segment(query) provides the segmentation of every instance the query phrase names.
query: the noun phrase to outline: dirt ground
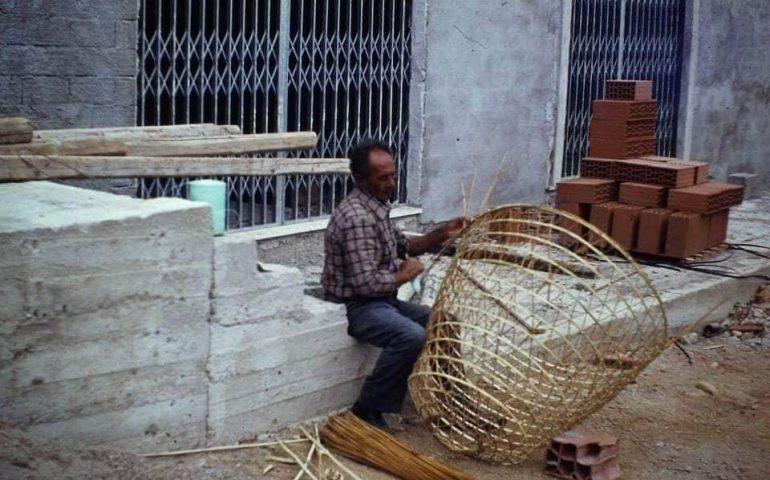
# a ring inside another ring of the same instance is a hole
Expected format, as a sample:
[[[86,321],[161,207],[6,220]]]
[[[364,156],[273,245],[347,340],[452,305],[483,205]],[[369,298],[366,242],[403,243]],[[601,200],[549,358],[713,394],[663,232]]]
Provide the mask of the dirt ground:
[[[648,367],[639,378],[602,409],[582,424],[620,438],[619,462],[626,478],[638,480],[667,479],[761,480],[770,478],[770,337],[744,333],[741,337],[724,333],[709,339],[701,338],[685,347],[693,359],[692,366],[680,351],[671,347]],[[265,449],[148,459],[126,453],[83,448],[34,440],[19,430],[0,428],[0,479],[76,479],[97,478],[144,479],[222,479],[241,480],[257,478],[288,480],[295,478],[297,467],[270,461],[269,456],[287,456],[280,450]],[[423,426],[390,418],[400,431],[394,435],[416,449],[459,467],[480,480],[517,480],[551,478],[543,474],[544,453],[540,452],[521,465],[504,467],[486,464],[448,451],[435,441]],[[751,317],[770,326],[770,302],[748,310],[737,309],[734,317]],[[363,479],[384,480],[394,478],[383,473],[346,461]],[[262,474],[269,464],[274,467],[266,474]],[[288,438],[292,432],[284,432],[281,438]]]

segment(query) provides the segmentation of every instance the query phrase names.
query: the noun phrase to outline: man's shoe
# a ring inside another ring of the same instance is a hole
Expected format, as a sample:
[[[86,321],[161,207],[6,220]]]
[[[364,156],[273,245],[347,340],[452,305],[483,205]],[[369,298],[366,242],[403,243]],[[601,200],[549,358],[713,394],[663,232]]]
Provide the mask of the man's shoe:
[[[351,412],[357,417],[369,424],[375,427],[383,430],[389,427],[380,411],[368,408],[363,406],[356,402],[351,408]]]

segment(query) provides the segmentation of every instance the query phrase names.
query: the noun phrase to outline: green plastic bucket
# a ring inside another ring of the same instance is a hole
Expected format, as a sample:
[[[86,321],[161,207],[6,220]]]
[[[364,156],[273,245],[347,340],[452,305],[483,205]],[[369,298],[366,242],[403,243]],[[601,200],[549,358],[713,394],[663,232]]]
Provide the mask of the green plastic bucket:
[[[217,180],[196,180],[189,182],[188,199],[207,203],[212,207],[213,235],[221,235],[224,233],[225,225],[226,186],[225,182]]]

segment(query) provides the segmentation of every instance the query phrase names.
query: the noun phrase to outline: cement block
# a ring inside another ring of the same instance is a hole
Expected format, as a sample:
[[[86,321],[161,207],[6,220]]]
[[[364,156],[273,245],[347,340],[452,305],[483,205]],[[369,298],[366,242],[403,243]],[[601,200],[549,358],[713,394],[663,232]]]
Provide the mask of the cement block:
[[[0,203],[5,207],[0,213],[0,234],[38,230],[36,237],[62,237],[58,229],[81,227],[85,228],[84,234],[108,235],[121,226],[133,232],[137,228],[160,235],[165,231],[184,232],[210,232],[210,207],[203,203],[171,198],[144,200],[42,181],[0,185]],[[136,222],[129,225],[124,222]]]
[[[257,265],[257,245],[253,237],[240,234],[222,236],[215,239],[214,248],[214,282],[212,288],[213,295],[217,297],[238,292],[251,291],[255,288],[256,278],[259,272]]]
[[[253,290],[230,295],[220,295],[211,299],[211,321],[218,324],[228,326],[259,322],[267,317],[293,315],[293,311],[296,310],[298,301],[303,295],[302,289],[298,287],[292,288],[287,287],[283,288],[261,289],[254,285]]]
[[[115,84],[113,80],[108,78],[88,77],[73,77],[69,79],[68,101],[73,102],[87,102],[95,104],[114,104],[113,98],[115,95]]]
[[[185,362],[166,365],[156,365],[58,382],[33,384],[3,395],[2,408],[2,417],[26,425],[56,422],[120,411],[149,404],[155,404],[180,398],[186,398],[206,395],[208,390],[204,362]]]
[[[214,287],[212,299],[212,321],[224,325],[235,325],[255,322],[266,317],[278,315],[285,315],[298,308],[298,300],[304,296],[304,275],[296,268],[277,265],[251,265],[256,253],[256,244],[252,250],[251,242],[234,241],[221,244],[215,260]]]
[[[9,75],[61,76],[95,76],[108,78],[116,76],[127,76],[136,73],[136,54],[135,47],[127,46],[102,48],[97,46],[51,46],[47,45],[39,46],[26,44],[5,46],[0,53],[0,64],[5,66],[4,74]]]
[[[309,310],[301,310],[272,321],[263,329],[261,323],[255,323],[231,326],[212,325],[208,371],[212,381],[221,381],[229,377],[242,375],[317,356],[354,345],[356,341],[347,335],[347,321],[337,308],[331,308],[327,311]],[[266,336],[267,331],[275,336]]]
[[[209,272],[205,265],[200,264],[184,267],[166,268],[162,271],[141,268],[107,274],[94,274],[52,277],[45,275],[45,271],[35,271],[30,279],[32,285],[28,293],[28,304],[36,311],[35,316],[39,319],[54,316],[63,311],[74,313],[83,313],[103,308],[132,299],[184,298],[204,295],[209,289],[211,279],[206,276]]]
[[[160,449],[182,449],[199,447],[205,441],[206,395],[195,395],[129,408],[124,410],[55,422],[32,425],[27,430],[31,435],[59,441],[75,441],[107,448],[124,449],[138,453],[156,451]]]
[[[233,443],[243,439],[254,437],[257,433],[277,430],[283,427],[337,410],[348,407],[352,404],[360,391],[364,379],[355,379],[336,385],[330,385],[326,388],[309,393],[303,396],[292,398],[285,401],[265,406],[260,406],[251,411],[238,414],[227,415],[216,420],[209,419],[208,438],[208,445],[217,445]]]
[[[20,17],[70,17],[108,19],[125,19],[137,21],[138,16],[138,3],[132,0],[120,0],[100,3],[84,0],[56,0],[34,1],[18,0],[10,2],[11,6],[8,7],[8,13]]]
[[[761,197],[763,190],[767,188],[766,184],[762,180],[761,175],[754,173],[734,173],[728,175],[728,183],[741,185],[745,187],[744,196],[744,200],[755,199]]]
[[[93,126],[97,127],[120,127],[134,124],[138,108],[134,105],[121,105],[117,103],[113,105],[97,105],[93,106]]]
[[[20,78],[15,76],[0,76],[0,105],[5,105],[10,106],[18,104],[22,102],[22,82]]]
[[[89,341],[72,344],[54,344],[28,345],[18,349],[11,364],[0,369],[0,375],[4,380],[10,376],[10,388],[22,388],[40,382],[55,382],[92,376],[157,365],[173,364],[184,361],[195,363],[200,361],[205,357],[208,346],[208,332],[203,328],[181,324],[179,329],[171,333],[165,332],[138,337],[132,336],[112,335],[96,341]]]
[[[55,17],[44,16],[39,14],[21,17],[13,15],[5,15],[0,18],[0,28],[3,32],[3,43],[11,45],[60,46],[64,45],[98,47],[114,47],[116,31],[112,22],[93,20],[91,15],[83,18],[59,16]]]
[[[134,298],[81,313],[62,311],[53,313],[37,311],[26,306],[23,318],[5,322],[12,325],[5,336],[0,336],[14,353],[23,352],[40,345],[79,345],[85,342],[97,341],[104,338],[137,338],[150,337],[165,338],[168,342],[179,331],[194,330],[205,333],[208,329],[207,323],[208,299],[203,296],[181,300],[170,298]]]

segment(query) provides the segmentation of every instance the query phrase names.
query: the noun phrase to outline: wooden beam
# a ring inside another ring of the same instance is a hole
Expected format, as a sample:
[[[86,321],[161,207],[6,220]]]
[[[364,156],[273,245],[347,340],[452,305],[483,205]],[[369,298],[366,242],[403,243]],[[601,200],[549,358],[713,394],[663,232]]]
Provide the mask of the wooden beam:
[[[34,139],[45,140],[55,140],[79,138],[89,138],[98,137],[107,139],[128,140],[136,141],[179,138],[190,138],[219,137],[229,135],[237,135],[242,133],[240,127],[233,125],[195,124],[182,124],[184,125],[162,126],[127,127],[69,129],[45,130],[35,130]]]
[[[79,156],[100,155],[126,155],[127,147],[123,141],[107,139],[97,137],[95,138],[80,138],[44,141],[42,140],[34,140],[29,143],[21,143],[4,145],[0,145],[0,155],[75,155]]]
[[[289,132],[280,133],[245,135],[233,135],[224,137],[208,138],[183,138],[135,142],[127,141],[128,155],[133,156],[200,156],[235,155],[249,153],[288,150],[310,149],[315,147],[317,142],[317,135],[313,132]]]
[[[316,174],[349,174],[349,160],[342,158],[255,158],[233,157],[150,157],[60,156],[18,156],[0,156],[0,181],[15,181],[55,179],[110,178],[208,176],[241,175]]]
[[[0,144],[23,143],[27,143],[32,141],[33,131],[34,127],[29,119],[22,117],[0,117]]]

